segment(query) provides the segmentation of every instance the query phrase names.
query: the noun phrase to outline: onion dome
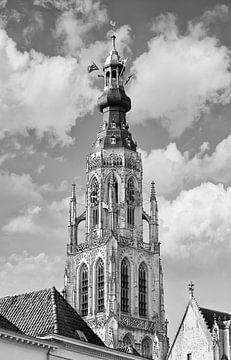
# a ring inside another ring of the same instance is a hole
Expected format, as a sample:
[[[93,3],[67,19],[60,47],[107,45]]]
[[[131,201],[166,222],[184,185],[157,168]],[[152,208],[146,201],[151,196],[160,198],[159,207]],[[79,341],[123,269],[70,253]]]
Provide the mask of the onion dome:
[[[128,112],[131,108],[131,100],[126,94],[124,90],[123,81],[123,75],[125,70],[125,66],[126,60],[121,58],[118,53],[115,47],[115,35],[112,35],[111,40],[112,38],[112,48],[108,57],[107,57],[103,68],[104,72],[104,89],[102,95],[98,99],[98,107],[102,113],[106,108],[117,108],[124,112]]]

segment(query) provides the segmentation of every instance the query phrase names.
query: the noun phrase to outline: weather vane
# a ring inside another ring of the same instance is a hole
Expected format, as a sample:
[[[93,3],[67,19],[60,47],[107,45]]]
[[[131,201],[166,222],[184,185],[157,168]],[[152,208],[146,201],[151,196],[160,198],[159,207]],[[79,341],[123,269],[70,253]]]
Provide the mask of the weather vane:
[[[189,292],[192,298],[194,295],[194,288],[195,286],[193,282],[191,281],[188,285]]]
[[[111,19],[110,24],[112,26],[112,30],[114,34],[115,32],[116,22],[112,20]]]

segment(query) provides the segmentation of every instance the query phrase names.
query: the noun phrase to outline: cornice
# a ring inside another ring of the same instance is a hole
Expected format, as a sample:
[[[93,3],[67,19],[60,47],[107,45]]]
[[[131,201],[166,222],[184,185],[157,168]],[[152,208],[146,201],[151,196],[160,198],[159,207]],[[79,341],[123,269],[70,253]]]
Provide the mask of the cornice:
[[[41,348],[45,349],[49,349],[53,350],[57,348],[57,346],[52,345],[48,342],[41,340],[36,339],[38,338],[31,337],[23,334],[10,331],[6,330],[0,329],[0,339],[5,340],[10,340],[18,343],[30,345]]]
[[[46,336],[46,339],[59,341],[59,348],[61,348],[83,354],[91,356],[94,358],[97,357],[101,359],[124,360],[144,360],[144,358],[140,356],[138,357],[134,355],[123,352],[121,352],[118,350],[113,349],[105,347],[101,347],[90,343],[69,338],[59,335],[54,334],[56,335],[52,335]]]

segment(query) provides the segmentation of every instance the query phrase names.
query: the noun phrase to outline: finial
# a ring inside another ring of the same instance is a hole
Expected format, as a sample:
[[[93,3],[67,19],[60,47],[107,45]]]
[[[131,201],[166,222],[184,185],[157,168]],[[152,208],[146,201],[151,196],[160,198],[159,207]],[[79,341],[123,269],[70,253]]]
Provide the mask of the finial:
[[[72,198],[76,198],[76,184],[73,183],[72,186]]]
[[[194,296],[194,288],[195,286],[193,282],[191,281],[188,285],[189,293],[192,299]]]
[[[112,27],[112,37],[111,35],[112,43],[112,50],[116,50],[115,47],[115,41],[116,37],[115,34],[115,30],[116,22],[111,20],[110,23],[110,24]]]
[[[152,200],[156,200],[156,194],[155,187],[155,183],[153,180],[151,183],[151,192],[150,199]]]

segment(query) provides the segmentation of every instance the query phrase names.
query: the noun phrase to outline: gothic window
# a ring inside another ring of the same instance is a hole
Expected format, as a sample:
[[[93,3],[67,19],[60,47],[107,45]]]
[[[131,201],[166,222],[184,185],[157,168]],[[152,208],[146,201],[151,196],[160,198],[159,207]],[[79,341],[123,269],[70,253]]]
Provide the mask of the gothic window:
[[[152,351],[151,342],[149,338],[145,337],[142,342],[141,346],[142,350],[142,356],[149,359],[152,359]]]
[[[142,263],[139,267],[138,278],[139,276],[139,315],[142,316],[147,316],[147,269],[144,263]]]
[[[129,312],[129,265],[127,259],[123,259],[121,265],[121,311],[127,313]]]
[[[135,186],[133,178],[129,178],[127,185],[127,224],[132,227],[134,226],[134,221],[135,203]]]
[[[84,316],[88,315],[88,268],[86,264],[83,264],[83,265],[80,271],[80,312],[82,316]]]
[[[98,225],[99,221],[99,186],[98,182],[96,178],[94,178],[91,185],[90,199],[91,213],[91,223],[93,227],[96,227]]]
[[[124,347],[128,347],[132,344],[130,336],[127,334],[126,334],[123,339],[123,345]]]
[[[102,260],[103,259],[100,259],[97,264],[96,271],[96,287],[97,305],[97,312],[103,312],[104,310],[104,264]]]
[[[114,85],[116,85],[116,81],[117,75],[116,70],[113,70],[112,73],[112,85],[116,86]]]
[[[109,84],[110,73],[109,70],[106,74],[106,86],[110,85]]]

